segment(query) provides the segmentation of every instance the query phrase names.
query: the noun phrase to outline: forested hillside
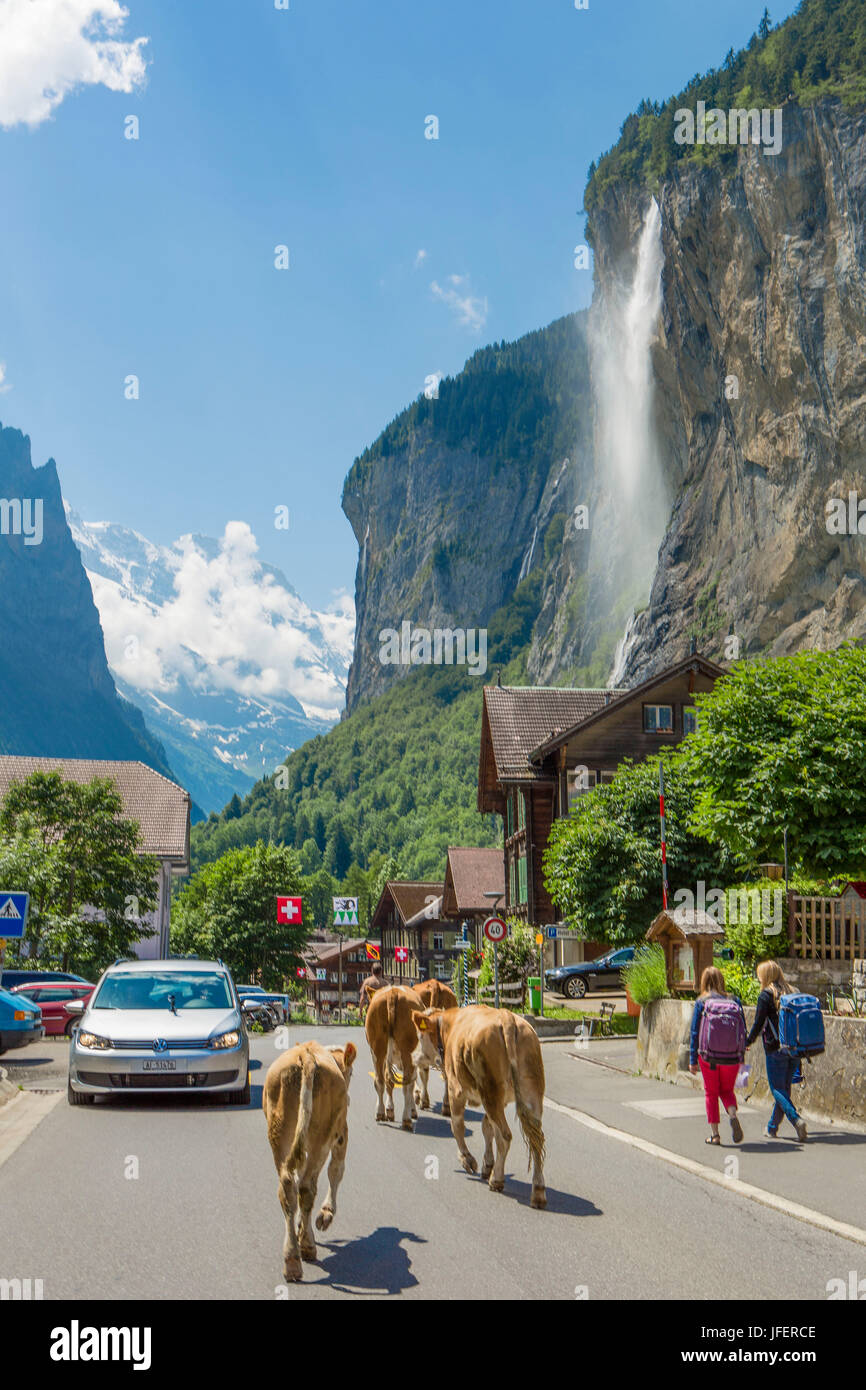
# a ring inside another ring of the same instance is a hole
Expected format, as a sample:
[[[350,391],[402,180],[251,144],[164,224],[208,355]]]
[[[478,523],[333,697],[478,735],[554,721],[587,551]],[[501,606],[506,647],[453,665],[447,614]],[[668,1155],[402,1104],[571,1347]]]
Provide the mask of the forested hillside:
[[[494,845],[500,834],[498,817],[480,815],[475,808],[482,688],[501,664],[503,682],[524,683],[525,655],[536,611],[541,570],[537,568],[516,590],[513,600],[496,614],[489,627],[489,670],[485,677],[472,677],[463,668],[417,667],[405,681],[361,707],[325,735],[313,739],[288,756],[280,771],[259,783],[243,801],[236,796],[224,811],[192,829],[192,868],[216,858],[226,850],[263,839],[299,848],[303,871],[309,875],[321,866],[342,881],[354,865],[365,870],[376,853],[396,857],[402,877],[436,877],[443,873],[447,847],[453,844]]]
[[[585,201],[587,211],[597,204],[605,188],[618,180],[656,182],[679,160],[736,166],[736,146],[675,143],[675,112],[682,107],[694,110],[699,99],[719,109],[781,107],[791,95],[800,105],[809,105],[824,97],[839,97],[848,108],[866,106],[866,6],[862,0],[804,0],[795,14],[774,29],[766,9],[757,31],[741,51],[729,50],[721,67],[694,76],[682,91],[663,102],[646,99],[624,121],[618,142],[590,169]]]

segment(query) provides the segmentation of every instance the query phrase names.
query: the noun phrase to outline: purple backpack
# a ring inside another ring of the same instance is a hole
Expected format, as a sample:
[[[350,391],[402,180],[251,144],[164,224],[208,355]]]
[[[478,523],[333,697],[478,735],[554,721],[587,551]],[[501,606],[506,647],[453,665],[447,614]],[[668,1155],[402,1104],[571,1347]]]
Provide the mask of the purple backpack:
[[[739,1004],[733,999],[717,996],[704,999],[698,1038],[698,1051],[701,1058],[710,1063],[733,1065],[742,1062],[745,1054],[746,1029],[743,1012]]]

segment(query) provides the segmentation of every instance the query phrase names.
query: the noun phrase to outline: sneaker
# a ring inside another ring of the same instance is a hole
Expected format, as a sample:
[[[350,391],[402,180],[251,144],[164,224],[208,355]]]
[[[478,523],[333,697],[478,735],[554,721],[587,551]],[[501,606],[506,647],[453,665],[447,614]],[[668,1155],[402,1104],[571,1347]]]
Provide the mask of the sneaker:
[[[807,1130],[805,1122],[800,1118],[796,1123],[795,1127],[799,1143],[804,1143],[808,1138]]]
[[[743,1130],[737,1114],[735,1112],[729,1116],[730,1122],[732,1139],[735,1144],[741,1143],[743,1139]]]
[[[775,1139],[777,1136],[777,1129],[771,1128],[769,1125],[766,1130],[767,1136]]]

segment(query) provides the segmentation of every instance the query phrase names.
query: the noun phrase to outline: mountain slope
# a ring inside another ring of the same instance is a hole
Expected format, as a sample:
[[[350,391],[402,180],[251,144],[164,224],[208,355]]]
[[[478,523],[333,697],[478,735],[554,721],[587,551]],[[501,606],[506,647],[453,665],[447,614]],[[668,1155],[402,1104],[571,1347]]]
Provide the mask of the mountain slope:
[[[29,503],[23,513],[36,521],[41,507],[41,540],[34,525],[31,545],[23,533],[10,534],[15,511],[4,509],[0,539],[0,681],[3,693],[0,705],[0,750],[6,753],[55,756],[135,759],[174,779],[162,746],[150,735],[140,712],[119,698],[109,672],[98,615],[85,571],[66,523],[55,462],[51,460],[37,469],[32,465],[29,438],[16,429],[0,426],[0,494],[6,504]]]

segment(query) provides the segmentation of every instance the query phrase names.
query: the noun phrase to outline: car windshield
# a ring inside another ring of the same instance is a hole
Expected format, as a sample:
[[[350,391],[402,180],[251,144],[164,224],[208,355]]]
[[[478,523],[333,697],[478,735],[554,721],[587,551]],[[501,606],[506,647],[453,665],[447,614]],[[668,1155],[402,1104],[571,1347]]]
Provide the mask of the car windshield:
[[[218,973],[184,971],[175,973],[165,972],[150,974],[142,972],[116,973],[106,978],[90,1006],[96,1009],[149,1010],[184,1010],[230,1008],[232,1003],[226,976]]]

